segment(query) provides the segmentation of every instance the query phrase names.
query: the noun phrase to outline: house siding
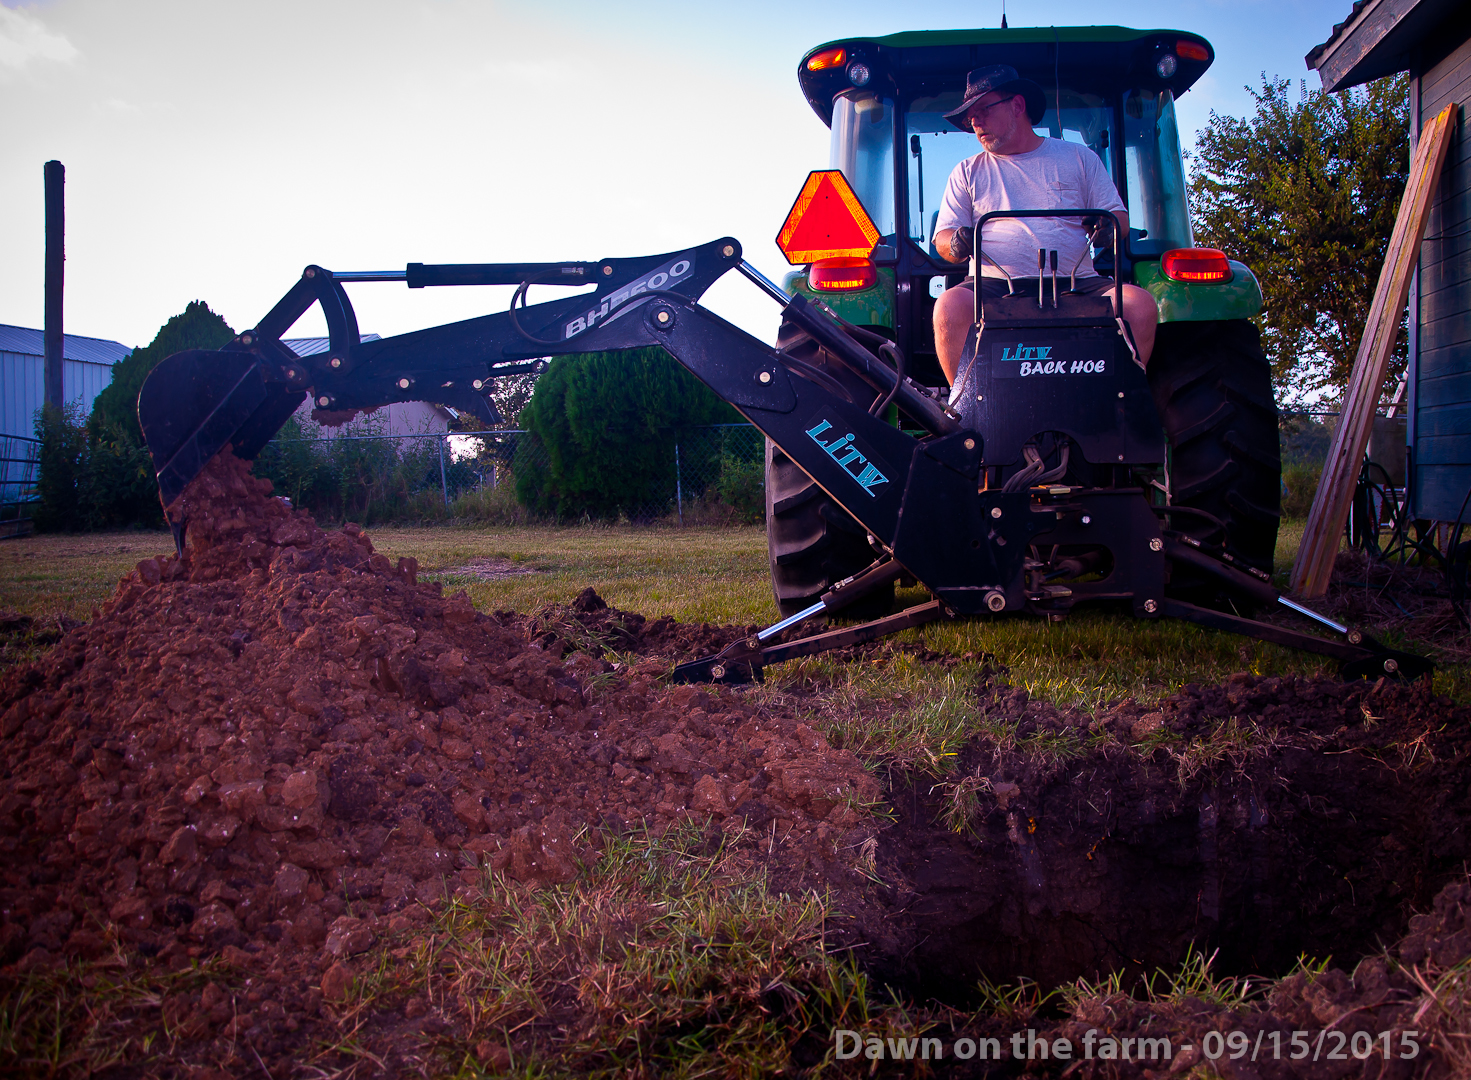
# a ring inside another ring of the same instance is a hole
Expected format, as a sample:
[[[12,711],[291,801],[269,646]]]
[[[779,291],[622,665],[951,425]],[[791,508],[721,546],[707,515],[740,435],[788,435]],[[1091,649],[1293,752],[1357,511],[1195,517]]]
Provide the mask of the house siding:
[[[1416,517],[1453,521],[1462,511],[1471,482],[1471,141],[1468,137],[1465,103],[1471,98],[1471,19],[1459,13],[1424,43],[1420,61],[1411,72],[1417,80],[1419,130],[1452,101],[1458,106],[1444,169],[1430,213],[1420,256],[1417,296],[1417,354],[1414,375],[1414,419],[1410,434],[1415,464],[1413,499]]]

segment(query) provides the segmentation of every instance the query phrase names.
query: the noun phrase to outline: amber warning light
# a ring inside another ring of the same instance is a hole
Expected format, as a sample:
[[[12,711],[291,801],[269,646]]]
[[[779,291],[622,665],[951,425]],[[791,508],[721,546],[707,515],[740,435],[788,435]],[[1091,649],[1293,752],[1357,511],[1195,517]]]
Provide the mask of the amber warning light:
[[[809,71],[817,71],[842,66],[846,59],[846,50],[838,46],[818,53],[809,58],[806,65]]]

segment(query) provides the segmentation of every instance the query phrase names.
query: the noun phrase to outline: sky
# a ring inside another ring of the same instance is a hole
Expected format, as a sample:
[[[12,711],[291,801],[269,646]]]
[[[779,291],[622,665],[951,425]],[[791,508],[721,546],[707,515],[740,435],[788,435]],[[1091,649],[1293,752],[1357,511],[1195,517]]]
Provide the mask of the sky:
[[[192,299],[204,300],[238,332],[255,324],[311,262],[336,270],[401,269],[406,263],[583,260],[668,252],[729,235],[740,238],[748,260],[774,280],[788,269],[773,239],[808,171],[828,164],[828,133],[797,89],[796,67],[804,52],[829,39],[912,30],[999,26],[1003,0],[927,3],[749,0],[721,5],[655,0],[566,0],[539,4],[460,0],[0,0],[0,323],[43,326],[44,161],[66,165],[66,331],[142,346]],[[1186,147],[1213,112],[1246,116],[1263,73],[1321,85],[1302,57],[1350,12],[1351,0],[1005,1],[1010,26],[1118,24],[1199,32],[1216,47],[1216,64],[1177,105]],[[367,284],[350,288],[361,330],[387,335],[504,309],[510,290]],[[706,296],[708,306],[762,338],[774,338],[779,308],[731,273]],[[298,323],[293,336],[326,332],[315,311]]]

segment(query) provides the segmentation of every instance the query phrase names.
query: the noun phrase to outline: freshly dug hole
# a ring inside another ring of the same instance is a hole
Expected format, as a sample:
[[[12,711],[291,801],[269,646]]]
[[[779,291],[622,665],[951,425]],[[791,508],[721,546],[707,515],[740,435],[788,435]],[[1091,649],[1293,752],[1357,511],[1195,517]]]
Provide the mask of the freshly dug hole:
[[[1327,679],[1260,678],[1241,674],[1222,687],[1188,687],[1148,713],[1132,701],[1096,719],[1027,701],[1026,692],[983,686],[981,707],[993,736],[973,741],[948,779],[908,775],[891,792],[900,823],[881,837],[880,873],[893,875],[908,926],[900,954],[884,958],[889,976],[921,993],[955,1004],[972,1003],[981,977],[999,984],[1027,978],[1046,988],[1121,971],[1127,987],[1156,969],[1177,970],[1190,948],[1211,956],[1218,974],[1285,975],[1303,954],[1347,967],[1403,934],[1413,909],[1427,910],[1437,890],[1461,872],[1468,853],[1467,712],[1432,696],[1426,683],[1347,684]]]

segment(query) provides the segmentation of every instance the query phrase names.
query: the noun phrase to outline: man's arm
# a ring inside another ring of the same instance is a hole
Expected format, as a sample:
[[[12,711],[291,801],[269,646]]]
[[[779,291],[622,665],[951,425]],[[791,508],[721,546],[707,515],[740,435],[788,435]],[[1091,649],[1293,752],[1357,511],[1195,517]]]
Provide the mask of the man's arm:
[[[936,251],[947,261],[953,263],[965,262],[974,250],[973,230],[954,228],[937,230],[933,240]],[[1114,216],[1119,224],[1121,236],[1127,240],[1129,227],[1127,211],[1115,211]],[[1111,242],[1112,238],[1109,231],[1103,230],[1099,221],[1095,232],[1102,233],[1094,238],[1095,243]]]
[[[1126,243],[1129,235],[1129,223],[1128,214],[1125,209],[1124,211],[1114,211],[1113,215],[1119,224],[1120,232],[1119,234]]]
[[[973,230],[958,228],[937,229],[933,240],[936,251],[947,261],[953,263],[964,263],[971,255],[973,248]]]
[[[1084,205],[1106,208],[1115,207],[1120,208],[1112,211],[1120,227],[1120,234],[1127,242],[1129,225],[1127,209],[1114,184],[1096,153],[1077,147],[1084,175]],[[1110,242],[1111,236],[1100,236],[1094,241]]]
[[[971,196],[968,166],[974,159],[968,159],[957,164],[950,173],[937,215],[936,229],[931,241],[937,253],[947,262],[962,263],[970,257],[974,244],[974,228],[969,226],[974,220],[974,208]]]

